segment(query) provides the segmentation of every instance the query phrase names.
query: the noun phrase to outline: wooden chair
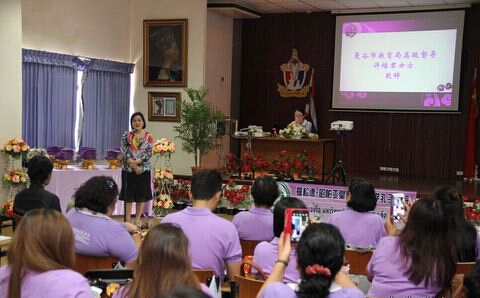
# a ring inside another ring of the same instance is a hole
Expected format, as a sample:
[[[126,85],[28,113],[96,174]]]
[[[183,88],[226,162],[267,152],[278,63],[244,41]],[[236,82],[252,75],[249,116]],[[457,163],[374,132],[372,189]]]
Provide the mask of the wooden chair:
[[[240,240],[240,242],[242,250],[242,258],[246,256],[253,256],[255,247],[258,246],[256,245],[262,241],[250,240]]]
[[[91,270],[100,269],[111,269],[118,263],[118,259],[110,256],[104,257],[89,256],[76,253],[75,265],[73,269],[83,275],[87,272]]]
[[[465,275],[470,273],[474,271],[475,262],[457,262],[455,275],[452,281],[452,296],[450,297],[461,298],[465,298],[464,294],[463,281]]]
[[[252,279],[244,276],[236,275],[235,280],[238,284],[239,293],[238,298],[255,298],[260,290],[264,283],[264,281]]]
[[[349,273],[359,275],[367,275],[367,271],[366,269],[369,262],[373,253],[373,250],[357,250],[349,248],[345,248],[345,255],[346,263],[350,264],[350,269]]]
[[[214,274],[214,270],[210,269],[193,269],[193,271],[201,283],[207,284],[207,280],[212,277],[215,273]]]
[[[235,275],[235,281],[238,285],[238,298],[255,298],[263,285],[266,278],[266,276],[262,269],[252,262],[242,261],[240,268],[240,275]],[[250,272],[253,267],[257,271],[257,275],[252,275]]]

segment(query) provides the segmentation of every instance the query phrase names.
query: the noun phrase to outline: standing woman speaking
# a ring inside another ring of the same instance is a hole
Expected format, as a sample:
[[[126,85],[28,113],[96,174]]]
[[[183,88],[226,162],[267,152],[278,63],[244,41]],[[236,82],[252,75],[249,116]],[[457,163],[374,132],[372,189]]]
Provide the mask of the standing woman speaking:
[[[123,135],[121,139],[122,167],[122,187],[119,200],[125,201],[125,222],[131,222],[131,216],[132,202],[136,202],[136,212],[135,225],[141,225],[141,216],[146,202],[152,199],[151,182],[151,166],[150,159],[152,155],[153,141],[152,135],[145,131],[146,125],[144,116],[141,112],[137,112],[131,115],[130,122],[132,131],[126,131]]]

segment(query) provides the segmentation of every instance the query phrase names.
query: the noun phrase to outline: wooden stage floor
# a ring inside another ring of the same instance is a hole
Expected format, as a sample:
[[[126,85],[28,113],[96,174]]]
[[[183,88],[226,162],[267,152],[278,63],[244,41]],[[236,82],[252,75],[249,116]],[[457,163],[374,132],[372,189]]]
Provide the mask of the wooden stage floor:
[[[361,177],[370,181],[376,188],[380,188],[404,190],[417,191],[417,197],[427,197],[432,195],[436,188],[447,185],[456,187],[463,195],[467,196],[469,201],[480,199],[480,181],[467,182],[460,179],[435,178],[419,177],[409,177],[394,175],[361,175],[349,174],[347,177],[347,185],[350,179],[356,177]]]

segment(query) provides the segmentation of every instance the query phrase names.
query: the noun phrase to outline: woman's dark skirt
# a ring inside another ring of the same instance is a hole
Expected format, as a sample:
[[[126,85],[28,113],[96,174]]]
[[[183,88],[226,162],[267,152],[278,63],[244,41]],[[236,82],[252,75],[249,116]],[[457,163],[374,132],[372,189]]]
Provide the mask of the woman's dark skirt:
[[[144,202],[148,201],[152,199],[151,180],[151,171],[146,171],[138,175],[134,172],[127,172],[122,169],[122,186],[119,198],[120,200],[128,202]]]

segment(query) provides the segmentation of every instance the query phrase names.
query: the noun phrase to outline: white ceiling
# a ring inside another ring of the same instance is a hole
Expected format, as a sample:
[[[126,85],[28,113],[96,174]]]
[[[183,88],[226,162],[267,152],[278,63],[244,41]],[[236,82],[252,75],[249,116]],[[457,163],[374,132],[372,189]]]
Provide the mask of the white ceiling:
[[[437,6],[457,4],[467,4],[480,3],[480,0],[236,0],[232,1],[220,0],[208,0],[209,3],[227,2],[231,3],[235,3],[254,10],[264,14],[277,13],[289,13],[312,12],[316,12],[336,10],[363,9],[370,9],[393,8],[397,7],[404,8],[409,8],[429,6]]]

